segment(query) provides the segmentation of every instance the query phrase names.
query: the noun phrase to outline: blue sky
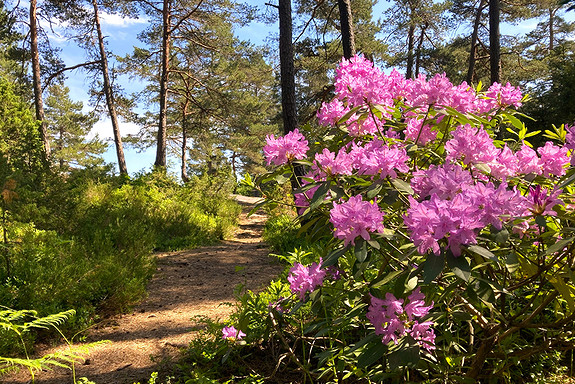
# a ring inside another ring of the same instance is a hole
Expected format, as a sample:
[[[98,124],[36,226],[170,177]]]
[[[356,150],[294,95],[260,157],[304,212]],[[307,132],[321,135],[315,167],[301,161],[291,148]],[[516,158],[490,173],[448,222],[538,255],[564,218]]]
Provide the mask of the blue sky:
[[[122,56],[132,52],[134,46],[143,46],[137,39],[137,35],[149,24],[145,18],[133,19],[103,13],[101,17],[102,28],[109,48],[115,55]],[[75,43],[63,37],[66,26],[62,25],[54,27],[54,33],[50,33],[51,40],[62,50],[61,56],[66,66],[72,66],[86,61],[85,54]],[[248,40],[257,45],[269,44],[269,36],[277,33],[278,28],[277,23],[268,25],[262,22],[255,21],[244,27],[235,29],[236,35],[243,40]],[[139,153],[134,148],[126,147],[125,152],[128,171],[132,173],[150,169],[155,159],[155,147]],[[70,97],[77,101],[83,101],[85,110],[89,110],[87,89],[88,85],[85,79],[85,74],[80,69],[68,73],[66,84],[70,89]],[[112,129],[110,121],[103,117],[95,126],[92,134],[97,134],[102,138],[112,140]],[[515,35],[524,33],[533,29],[537,22],[533,20],[528,22],[513,26],[502,26],[502,33]],[[142,89],[144,85],[136,80],[121,76],[118,80],[127,93],[137,92]],[[268,16],[275,16],[276,9],[272,7],[263,5],[270,0],[247,0],[248,4],[257,6],[260,11]],[[122,121],[120,130],[122,135],[135,134],[140,129],[134,124]],[[390,2],[381,0],[374,9],[374,18],[380,18]],[[110,147],[104,157],[107,162],[116,163],[116,156],[112,141]],[[177,159],[167,159],[174,162],[171,169],[178,170]],[[114,59],[110,57],[110,66],[116,65]],[[462,28],[454,33],[467,33]],[[573,19],[572,11],[568,18]]]

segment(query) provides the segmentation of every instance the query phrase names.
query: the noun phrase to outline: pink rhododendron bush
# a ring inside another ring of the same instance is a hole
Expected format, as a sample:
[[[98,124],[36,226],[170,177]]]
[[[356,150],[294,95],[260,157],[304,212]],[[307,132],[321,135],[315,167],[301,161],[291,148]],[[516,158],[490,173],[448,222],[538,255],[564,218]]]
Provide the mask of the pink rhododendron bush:
[[[273,181],[295,185],[293,208],[299,212],[300,234],[308,239],[309,248],[283,256],[294,263],[283,280],[273,283],[265,293],[246,301],[234,324],[245,333],[246,342],[273,343],[279,370],[283,365],[295,368],[309,381],[336,382],[521,383],[558,365],[575,347],[575,258],[574,169],[575,129],[568,126],[552,127],[541,135],[539,148],[528,142],[540,133],[529,132],[518,117],[523,96],[517,86],[495,84],[484,90],[451,83],[444,75],[407,80],[395,71],[386,74],[361,57],[341,62],[335,76],[335,98],[320,107],[317,128],[304,127],[282,137],[268,136],[264,152],[272,170],[251,184],[256,187]]]

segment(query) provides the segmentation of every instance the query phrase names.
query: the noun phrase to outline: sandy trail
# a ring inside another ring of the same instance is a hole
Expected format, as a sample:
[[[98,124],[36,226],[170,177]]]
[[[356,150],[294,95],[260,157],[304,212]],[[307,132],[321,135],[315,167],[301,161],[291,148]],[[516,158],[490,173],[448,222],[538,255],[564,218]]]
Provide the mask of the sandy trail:
[[[226,318],[233,311],[234,289],[241,282],[249,289],[256,290],[263,287],[281,272],[282,267],[268,256],[269,251],[262,242],[261,234],[266,217],[260,212],[247,218],[247,214],[258,199],[238,195],[238,200],[243,207],[238,229],[232,238],[215,245],[189,250],[158,255],[158,271],[148,285],[148,297],[130,313],[110,319],[88,332],[87,341],[108,340],[112,343],[96,347],[87,357],[86,364],[76,365],[76,377],[86,377],[98,384],[131,384],[138,381],[145,383],[152,372],[162,369],[187,346],[197,330],[198,324],[193,319],[198,316],[206,316],[214,320]],[[36,374],[36,384],[58,384],[73,383],[71,371],[63,369],[53,370]],[[30,376],[22,371],[16,376],[0,378],[0,382],[19,384],[29,382]]]

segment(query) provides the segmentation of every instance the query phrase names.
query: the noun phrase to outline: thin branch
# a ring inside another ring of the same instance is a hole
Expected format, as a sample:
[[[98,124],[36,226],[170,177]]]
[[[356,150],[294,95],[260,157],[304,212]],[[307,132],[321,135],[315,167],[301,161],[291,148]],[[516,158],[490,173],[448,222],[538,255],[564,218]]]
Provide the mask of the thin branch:
[[[64,72],[70,70],[78,69],[79,68],[88,66],[100,63],[101,59],[96,61],[89,62],[78,64],[74,66],[63,68],[51,74],[47,79],[42,90],[43,91],[49,86],[52,80]]]

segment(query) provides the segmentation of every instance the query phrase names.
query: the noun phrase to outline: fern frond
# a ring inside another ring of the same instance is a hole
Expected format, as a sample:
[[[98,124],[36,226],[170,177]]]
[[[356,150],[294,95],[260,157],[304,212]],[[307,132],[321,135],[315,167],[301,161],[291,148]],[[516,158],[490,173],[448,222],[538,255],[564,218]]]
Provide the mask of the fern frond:
[[[37,318],[30,322],[24,323],[25,330],[33,328],[40,328],[44,329],[52,327],[57,327],[62,324],[71,317],[75,315],[76,311],[74,309],[70,309],[70,310],[62,312],[56,314],[52,314],[41,318]]]
[[[1,375],[17,367],[23,367],[33,372],[37,372],[46,369],[51,370],[55,367],[59,367],[71,369],[73,364],[79,363],[85,360],[84,355],[97,346],[111,342],[107,340],[103,340],[92,343],[82,345],[72,346],[65,350],[47,354],[37,359],[13,358],[0,357],[0,375]]]

